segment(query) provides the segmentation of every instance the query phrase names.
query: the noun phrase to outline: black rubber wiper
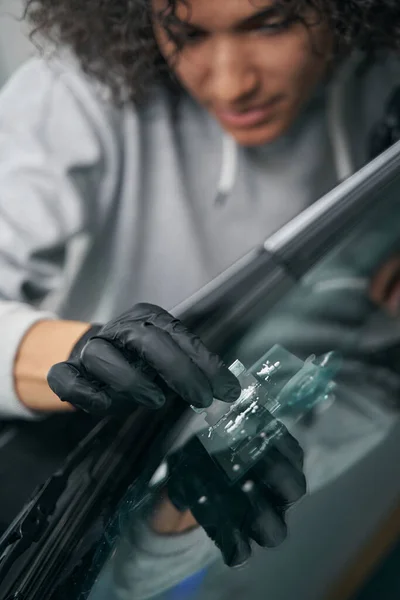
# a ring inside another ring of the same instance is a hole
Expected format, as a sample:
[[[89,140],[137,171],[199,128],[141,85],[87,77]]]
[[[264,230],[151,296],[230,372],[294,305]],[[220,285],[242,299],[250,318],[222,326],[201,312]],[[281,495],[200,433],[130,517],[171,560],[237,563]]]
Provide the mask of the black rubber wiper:
[[[83,452],[76,463],[76,454],[72,455],[63,469],[55,474],[37,495],[35,505],[30,504],[21,516],[7,532],[6,548],[2,547],[0,570],[0,600],[40,600],[51,598],[54,590],[60,583],[61,572],[63,582],[59,597],[70,597],[66,582],[72,571],[76,577],[76,567],[73,557],[82,538],[82,530],[86,531],[88,522],[92,522],[94,515],[101,516],[102,522],[108,523],[118,504],[128,487],[139,475],[147,480],[141,484],[147,487],[147,481],[160,463],[163,455],[163,440],[185,407],[180,403],[169,404],[155,413],[146,409],[137,410],[129,418],[122,420],[110,419],[108,432],[96,435],[96,443],[101,437],[101,443],[90,453],[90,439],[83,440],[89,452]],[[85,567],[85,581],[89,575]],[[45,494],[50,487],[50,495]],[[67,561],[67,571],[63,570]],[[21,551],[26,553],[21,558]],[[89,436],[93,439],[95,432]]]
[[[0,539],[0,581],[2,581],[14,563],[30,548],[32,544],[38,541],[46,530],[60,498],[66,489],[72,473],[85,461],[93,450],[109,432],[110,424],[110,419],[105,419],[94,427],[92,431],[83,439],[69,456],[61,468],[55,472],[53,476],[35,491],[30,501],[6,531]],[[87,469],[89,474],[91,462],[89,461]]]

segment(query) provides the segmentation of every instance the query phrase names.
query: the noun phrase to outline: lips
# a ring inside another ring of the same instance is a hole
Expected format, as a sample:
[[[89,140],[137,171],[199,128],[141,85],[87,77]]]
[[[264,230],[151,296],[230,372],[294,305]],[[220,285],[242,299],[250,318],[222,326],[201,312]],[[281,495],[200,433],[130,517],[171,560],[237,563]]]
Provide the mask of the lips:
[[[216,109],[215,114],[219,121],[229,127],[238,128],[247,128],[256,126],[270,119],[274,112],[278,100],[276,99],[260,107],[250,108],[244,111],[236,111],[227,109],[217,110]]]

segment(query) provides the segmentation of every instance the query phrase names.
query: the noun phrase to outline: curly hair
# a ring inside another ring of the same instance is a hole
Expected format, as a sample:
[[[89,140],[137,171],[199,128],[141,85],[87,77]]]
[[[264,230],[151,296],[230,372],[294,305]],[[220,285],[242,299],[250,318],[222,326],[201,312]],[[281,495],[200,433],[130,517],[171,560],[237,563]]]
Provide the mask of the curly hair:
[[[29,20],[33,27],[31,35],[35,41],[37,34],[55,44],[70,47],[80,60],[83,70],[110,88],[117,100],[123,95],[136,102],[143,98],[150,87],[164,74],[168,72],[168,68],[160,53],[153,31],[151,0],[26,0],[24,17]],[[327,21],[334,35],[338,54],[346,49],[359,48],[369,53],[384,50],[400,50],[400,0],[277,0],[290,19],[304,22],[303,14],[311,8]],[[166,0],[163,25],[168,29],[168,22],[175,13],[178,0]]]

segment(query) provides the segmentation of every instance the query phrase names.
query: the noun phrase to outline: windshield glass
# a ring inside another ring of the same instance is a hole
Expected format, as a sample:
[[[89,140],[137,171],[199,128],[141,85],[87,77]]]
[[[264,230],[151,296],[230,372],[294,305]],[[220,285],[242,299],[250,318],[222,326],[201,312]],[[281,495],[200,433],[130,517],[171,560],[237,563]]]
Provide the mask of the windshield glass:
[[[235,599],[250,597],[256,599],[321,598],[326,586],[371,533],[400,488],[400,479],[394,450],[385,446],[396,426],[400,394],[399,360],[400,356],[400,209],[398,180],[383,191],[379,203],[361,214],[357,227],[343,232],[342,241],[308,272],[272,308],[266,296],[264,312],[226,346],[224,358],[239,377],[244,392],[232,408],[217,402],[206,413],[187,412],[170,436],[161,463],[148,482],[148,472],[133,481],[116,513],[104,520],[107,524],[85,569],[85,581],[77,581],[70,599],[110,600]],[[261,519],[273,519],[268,512],[268,495],[275,493],[271,486],[263,486],[263,472],[272,470],[277,448],[297,456],[293,438],[287,438],[286,427],[303,448],[308,494],[298,505],[287,509],[289,538],[278,549],[274,548],[285,535],[279,519],[266,541],[253,534],[251,559],[246,534],[255,525],[251,518],[255,504]]]

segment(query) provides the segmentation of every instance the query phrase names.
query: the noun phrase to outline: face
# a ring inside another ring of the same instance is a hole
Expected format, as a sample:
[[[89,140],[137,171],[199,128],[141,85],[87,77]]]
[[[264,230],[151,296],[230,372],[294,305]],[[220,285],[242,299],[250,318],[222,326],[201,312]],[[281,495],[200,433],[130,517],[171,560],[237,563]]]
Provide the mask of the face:
[[[309,26],[288,19],[276,0],[187,0],[178,4],[174,15],[170,14],[166,0],[152,0],[154,29],[161,52],[185,89],[217,119],[222,127],[240,144],[247,146],[261,145],[275,140],[288,129],[325,74],[331,59],[333,42],[328,27],[313,13],[303,15]],[[167,32],[162,15],[170,15]]]

